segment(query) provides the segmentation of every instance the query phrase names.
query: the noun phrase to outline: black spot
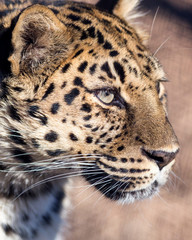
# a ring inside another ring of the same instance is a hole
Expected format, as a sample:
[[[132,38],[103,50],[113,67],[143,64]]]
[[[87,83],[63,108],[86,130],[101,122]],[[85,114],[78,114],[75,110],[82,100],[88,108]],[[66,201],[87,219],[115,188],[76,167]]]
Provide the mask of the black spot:
[[[99,128],[100,127],[96,127],[92,129],[92,132],[96,132]]]
[[[50,8],[53,12],[56,16],[59,12],[58,10],[51,8]]]
[[[92,137],[88,136],[86,139],[87,144],[88,143],[92,143],[93,139]]]
[[[111,0],[108,2],[109,1],[100,0],[96,5],[99,9],[112,13],[114,8],[115,8],[116,4],[117,4],[118,0]]]
[[[131,56],[134,56],[133,51],[130,50],[128,51]]]
[[[46,76],[42,83],[43,87],[45,85],[48,79],[48,76]]]
[[[73,6],[72,6],[68,8],[70,10],[77,13],[81,13],[81,10]]]
[[[93,75],[95,72],[97,65],[98,64],[93,64],[89,69],[91,75]]]
[[[122,127],[123,130],[127,128],[127,124],[123,124],[125,125]]]
[[[135,161],[135,159],[134,158],[130,158],[130,160],[133,164]]]
[[[124,148],[123,144],[122,146],[118,147],[117,149],[118,151],[122,151]]]
[[[31,157],[28,153],[23,150],[19,148],[14,148],[16,149],[12,149],[11,151],[13,155],[12,157],[13,157],[18,160],[24,163],[30,163],[32,162],[32,158]]]
[[[84,50],[82,49],[76,52],[76,53],[73,57],[73,59],[80,55]]]
[[[95,38],[95,29],[92,25],[92,27],[90,27],[87,29],[88,33],[91,38]]]
[[[98,144],[100,141],[97,139],[95,142],[95,144]]]
[[[88,113],[91,112],[91,107],[88,103],[84,103],[86,104],[83,104],[80,110],[84,111]]]
[[[52,223],[52,219],[49,213],[48,213],[42,216],[42,223],[45,225],[50,225]]]
[[[24,89],[20,87],[13,87],[12,89],[17,92],[22,92]]]
[[[21,118],[18,112],[18,111],[14,106],[10,105],[9,107],[8,105],[8,113],[10,117],[14,120],[19,121],[21,121]]]
[[[142,54],[138,53],[137,55],[139,58],[143,58],[144,56]]]
[[[82,21],[81,22],[86,25],[88,25],[92,23],[89,19],[82,19]]]
[[[33,145],[35,148],[39,148],[40,146],[40,145],[37,141],[36,139],[32,138],[31,140]]]
[[[37,92],[39,88],[39,84],[37,84],[34,88],[34,93],[36,93]]]
[[[128,63],[128,60],[125,58],[124,58],[121,60],[125,63]]]
[[[114,67],[116,71],[120,78],[120,80],[123,84],[125,81],[125,72],[123,66],[118,62],[114,62]]]
[[[116,30],[121,33],[122,33],[122,31],[119,27],[115,26]]]
[[[78,141],[78,139],[76,135],[72,133],[71,132],[69,136],[72,141]]]
[[[67,84],[67,83],[68,82],[64,81],[61,87],[61,89],[65,88]]]
[[[143,144],[145,144],[145,140],[144,142],[138,135],[137,137],[136,135],[135,140],[142,143]]]
[[[80,40],[84,40],[88,38],[88,35],[87,34],[83,29],[82,34]]]
[[[18,130],[13,128],[13,129],[10,130],[9,134],[10,134],[9,138],[16,144],[22,145],[26,145],[26,144],[22,136],[19,132]]]
[[[120,126],[119,124],[116,128],[117,131],[120,127]],[[120,121],[120,120],[119,119],[119,121]]]
[[[81,27],[78,26],[72,23],[67,23],[69,24],[65,24],[67,28],[68,27],[73,28],[78,31],[80,31],[78,32],[82,31]]]
[[[148,73],[151,73],[151,68],[147,65],[148,66],[144,66],[144,67]]]
[[[30,106],[28,110],[28,114],[31,116],[40,120],[42,125],[46,125],[47,123],[47,118],[44,114],[39,111],[39,106],[33,105],[34,106]]]
[[[62,118],[62,123],[66,123],[66,118],[64,118],[63,120]]]
[[[85,60],[83,63],[82,62],[78,68],[78,72],[79,70],[82,74],[84,72],[88,64],[87,60],[86,62]]]
[[[51,210],[56,213],[59,213],[62,208],[62,201],[65,196],[64,192],[62,191],[58,191],[60,192],[57,192],[55,196],[55,200],[52,206]]]
[[[136,45],[136,46],[138,50],[143,52],[145,50],[142,48],[138,45]]]
[[[111,72],[108,62],[106,62],[101,66],[101,70],[107,73],[108,77],[110,78],[114,78],[114,77]]]
[[[104,155],[105,159],[106,157],[108,161],[116,162],[117,160],[117,158],[109,155]]]
[[[44,139],[50,142],[55,142],[58,138],[58,134],[54,131],[50,131],[50,132],[46,134],[44,138],[46,138]]]
[[[43,97],[42,96],[42,100],[43,100],[48,97],[48,95],[52,93],[53,92],[55,87],[54,84],[55,83],[51,83],[47,89]]]
[[[79,21],[81,19],[80,16],[74,15],[75,14],[71,14],[67,16],[67,18],[72,20],[73,21]]]
[[[127,158],[121,158],[121,162],[126,163],[128,161]]]
[[[115,56],[119,55],[118,51],[114,51],[116,50],[112,51],[111,50],[110,55],[111,57],[115,57]]]
[[[95,51],[92,49],[87,53],[91,54]]]
[[[111,126],[109,130],[110,131],[114,130],[114,126]]]
[[[2,224],[2,226],[1,224],[2,228],[7,236],[8,235],[9,235],[16,232],[14,230],[9,224]]]
[[[122,134],[120,133],[116,135],[115,138],[116,139],[120,137],[121,137]]]
[[[76,77],[74,80],[74,85],[78,86],[83,87],[82,78]]]
[[[101,147],[102,149],[106,147],[106,145],[102,144],[104,145],[100,145],[100,149]]]
[[[129,30],[126,28],[122,26],[123,30],[124,29],[128,35],[133,36],[133,33]]]
[[[112,46],[110,42],[106,41],[105,42],[103,46],[104,49],[112,49]]]
[[[104,42],[104,38],[102,33],[98,30],[97,32],[97,36],[98,42],[99,44],[103,44]]]
[[[120,172],[124,173],[128,173],[128,170],[124,168],[120,168],[120,170],[119,168]]]
[[[72,89],[69,93],[64,96],[64,99],[67,104],[70,105],[74,100],[80,93],[78,89],[77,88],[73,88],[75,89]]]
[[[53,105],[52,103],[51,112],[53,114],[57,114],[58,110],[60,106],[60,104],[58,103],[54,103]]]
[[[88,124],[87,124],[83,126],[87,128],[92,128],[92,125]]]
[[[82,118],[86,121],[90,120],[92,116],[90,115],[88,115]]]
[[[65,73],[67,72],[70,66],[70,63],[69,63],[65,64],[66,65],[62,68],[62,72]]]
[[[105,141],[108,143],[112,141],[112,138],[109,138]]]
[[[103,25],[107,25],[106,26],[111,24],[111,21],[108,20],[104,18],[103,17],[102,22],[105,24]]]
[[[46,151],[49,156],[58,156],[62,154],[63,153],[65,152],[59,149],[55,149],[57,150],[48,150]]]
[[[107,132],[106,132],[102,134],[101,133],[100,138],[104,138],[107,134]]]
[[[142,162],[142,159],[137,159],[137,162],[140,163]]]

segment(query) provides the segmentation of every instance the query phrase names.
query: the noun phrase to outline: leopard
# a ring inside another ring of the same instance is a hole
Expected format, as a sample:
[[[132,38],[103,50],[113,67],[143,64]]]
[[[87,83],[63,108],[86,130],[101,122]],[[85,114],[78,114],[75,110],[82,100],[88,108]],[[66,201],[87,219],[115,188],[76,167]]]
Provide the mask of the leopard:
[[[111,201],[121,204],[128,204],[151,197],[159,192],[160,187],[166,183],[179,150],[179,143],[172,127],[168,119],[167,106],[167,94],[163,83],[167,81],[166,75],[160,62],[149,49],[147,41],[147,36],[142,26],[135,23],[140,15],[139,0],[100,0],[93,4],[82,2],[49,0],[2,0],[0,4],[0,120],[0,240],[43,240],[64,239],[67,235],[68,224],[67,210],[70,204],[70,200],[67,193],[71,179],[80,175],[94,189]]]

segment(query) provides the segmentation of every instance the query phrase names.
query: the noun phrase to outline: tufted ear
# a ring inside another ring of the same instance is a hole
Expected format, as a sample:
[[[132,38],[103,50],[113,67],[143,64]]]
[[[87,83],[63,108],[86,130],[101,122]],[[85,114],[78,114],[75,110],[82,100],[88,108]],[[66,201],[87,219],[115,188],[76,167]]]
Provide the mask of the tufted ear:
[[[59,55],[64,54],[67,50],[67,43],[69,39],[65,27],[51,10],[44,6],[39,5],[35,5],[30,7],[23,11],[19,17],[15,27],[12,34],[12,42],[13,50],[12,55],[8,58],[11,63],[11,70],[13,75],[17,75],[21,73],[26,74],[36,73],[41,72],[49,65],[48,63],[52,62],[52,66],[58,62],[60,58]],[[59,54],[54,54],[57,52]]]
[[[99,1],[96,5],[97,7],[101,9],[109,12],[114,14],[115,15],[128,20],[129,19],[134,18],[138,16],[137,12],[135,11],[138,4],[139,4],[140,0],[99,0]]]

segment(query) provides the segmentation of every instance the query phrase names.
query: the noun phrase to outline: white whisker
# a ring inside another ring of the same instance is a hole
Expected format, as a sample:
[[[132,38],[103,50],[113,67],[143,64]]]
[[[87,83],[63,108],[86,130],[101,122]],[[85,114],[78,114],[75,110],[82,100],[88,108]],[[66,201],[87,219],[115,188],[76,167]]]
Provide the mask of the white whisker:
[[[165,44],[171,37],[170,35],[157,49],[153,54],[154,57],[158,52]]]
[[[55,176],[50,177],[42,180],[34,184],[27,188],[15,198],[12,200],[15,201],[22,195],[33,188],[37,187],[38,186],[48,182],[66,178],[73,177],[82,176],[82,175],[82,173],[79,170],[78,172],[66,173],[59,174]],[[83,175],[92,174],[92,173],[95,174],[100,174],[104,172],[100,172],[97,170],[90,170],[85,172]]]
[[[150,32],[150,37],[149,41],[151,41],[152,37],[152,35],[154,27],[155,22],[158,14],[159,8],[159,6],[158,6],[153,19]]]

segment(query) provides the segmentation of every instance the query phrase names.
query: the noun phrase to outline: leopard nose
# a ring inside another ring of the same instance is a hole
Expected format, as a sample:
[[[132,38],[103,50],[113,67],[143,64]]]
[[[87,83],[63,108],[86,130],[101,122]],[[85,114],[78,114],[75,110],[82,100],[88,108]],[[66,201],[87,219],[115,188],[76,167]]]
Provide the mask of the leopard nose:
[[[142,154],[146,156],[149,159],[155,161],[158,166],[160,170],[167,165],[173,160],[175,159],[177,152],[178,154],[179,148],[177,148],[177,150],[173,152],[169,152],[161,150],[147,150],[143,148],[142,147],[141,153],[142,151]]]

